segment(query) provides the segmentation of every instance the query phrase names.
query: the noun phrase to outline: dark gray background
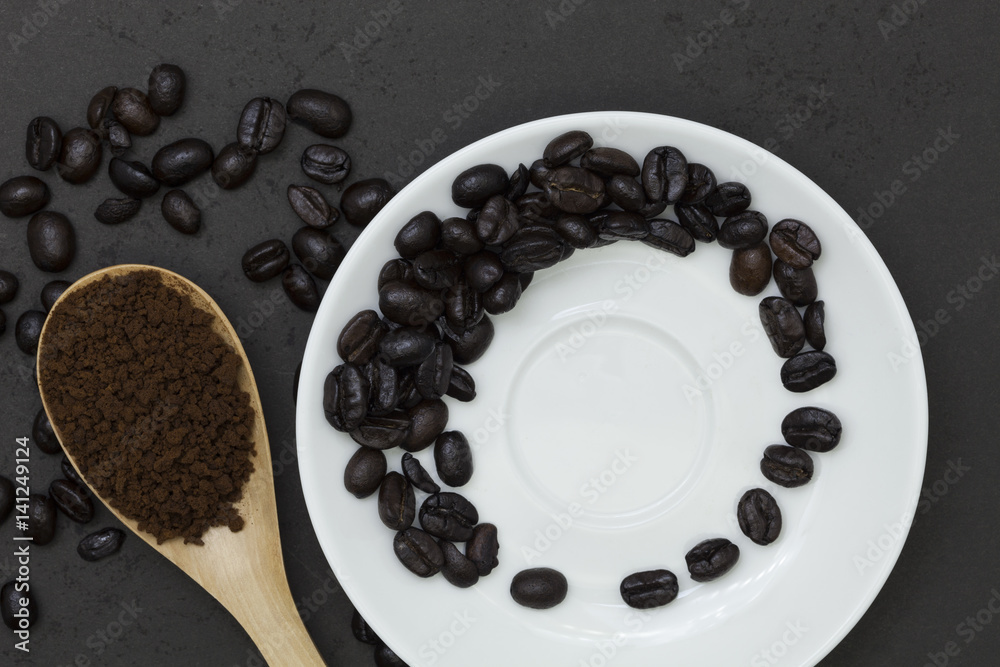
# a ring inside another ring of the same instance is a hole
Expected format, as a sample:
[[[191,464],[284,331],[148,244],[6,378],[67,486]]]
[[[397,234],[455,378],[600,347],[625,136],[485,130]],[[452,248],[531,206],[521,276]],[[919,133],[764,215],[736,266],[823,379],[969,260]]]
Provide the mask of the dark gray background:
[[[32,116],[49,114],[65,129],[85,124],[85,107],[95,91],[109,84],[144,88],[148,72],[158,62],[178,63],[189,76],[185,106],[152,137],[137,140],[133,158],[147,161],[159,146],[184,136],[200,136],[218,148],[232,140],[238,114],[249,97],[266,94],[282,100],[299,87],[317,87],[341,94],[353,107],[356,122],[347,136],[337,142],[354,156],[353,179],[390,173],[436,130],[446,137],[416,172],[476,139],[524,121],[570,112],[619,108],[676,115],[722,128],[772,149],[830,193],[855,218],[900,179],[907,189],[864,229],[891,269],[915,321],[946,319],[924,342],[931,420],[924,502],[898,565],[871,609],[822,665],[923,665],[954,642],[949,665],[992,665],[1000,651],[1000,621],[970,634],[958,625],[984,608],[1000,587],[998,520],[997,312],[1000,280],[982,282],[969,300],[956,294],[1000,246],[997,222],[997,4],[988,0],[812,3],[710,2],[699,3],[562,1],[523,2],[375,3],[228,0],[158,3],[33,0],[0,6],[0,180],[30,171],[23,158],[24,129]],[[242,276],[238,262],[245,248],[268,237],[289,239],[298,225],[284,198],[287,184],[305,181],[297,167],[298,154],[317,138],[294,126],[276,152],[264,157],[252,182],[236,192],[217,192],[207,175],[186,188],[204,207],[204,228],[194,239],[177,233],[160,218],[157,197],[135,219],[117,228],[103,227],[91,217],[97,203],[115,194],[104,172],[85,186],[70,187],[51,172],[42,175],[54,192],[52,208],[68,214],[76,226],[80,251],[64,278],[72,279],[109,264],[142,261],[177,271],[207,288],[234,322],[259,322],[242,337],[260,387],[270,434],[285,558],[293,593],[316,643],[330,664],[370,665],[370,648],[355,643],[349,631],[350,604],[335,582],[309,524],[296,471],[291,383],[312,319],[280,298],[273,312],[263,304],[280,285],[252,284]],[[42,609],[29,658],[12,651],[10,639],[0,639],[0,654],[34,664],[255,665],[260,658],[244,632],[213,599],[137,539],[130,539],[120,555],[94,565],[81,561],[73,551],[83,533],[115,522],[103,507],[97,520],[85,528],[62,520],[56,541],[33,551],[31,584]],[[15,437],[28,435],[40,402],[31,378],[32,360],[17,349],[10,330],[0,340],[1,464],[10,472]],[[9,330],[22,310],[39,307],[38,291],[49,279],[27,260],[23,220],[1,220],[0,265],[21,277],[21,292],[5,310]],[[495,83],[487,99],[459,123],[447,111],[473,93],[482,78]],[[355,52],[344,49],[375,16],[396,6],[387,25]],[[35,451],[31,479],[41,487],[58,474],[58,459]],[[8,545],[0,548],[0,579],[10,579],[14,564]],[[905,164],[925,151],[936,160],[925,171],[911,172]],[[935,139],[950,128],[954,143],[932,156]],[[123,629],[115,625],[125,604],[140,608]],[[0,544],[11,545],[11,521],[0,527]],[[968,468],[960,477],[945,474],[951,464]],[[341,223],[336,233],[347,242],[355,235]],[[336,189],[322,186],[335,203]]]

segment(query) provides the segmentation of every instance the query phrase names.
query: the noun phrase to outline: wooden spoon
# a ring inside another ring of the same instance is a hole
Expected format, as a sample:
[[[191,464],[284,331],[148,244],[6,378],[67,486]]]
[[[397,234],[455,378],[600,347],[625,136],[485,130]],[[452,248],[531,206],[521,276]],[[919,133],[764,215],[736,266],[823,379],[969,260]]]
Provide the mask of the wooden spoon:
[[[235,506],[245,521],[245,528],[235,533],[224,526],[212,528],[203,535],[204,545],[185,545],[178,537],[157,545],[155,537],[138,529],[137,522],[121,514],[102,498],[109,510],[139,537],[186,573],[227,608],[248,633],[269,665],[324,665],[299,616],[287,583],[281,552],[269,445],[257,388],[245,352],[233,327],[214,300],[198,286],[177,274],[157,267],[130,264],[109,267],[90,274],[73,283],[53,306],[51,312],[56,313],[67,296],[105,276],[120,276],[137,271],[156,271],[166,284],[187,294],[201,307],[215,316],[213,329],[229,342],[243,361],[238,380],[240,388],[249,394],[251,406],[256,415],[253,437],[256,453],[253,457],[254,470],[244,488],[243,499]],[[38,382],[43,404],[51,419],[49,400],[61,390],[58,386],[46,386]],[[49,317],[41,333],[37,358],[40,378],[48,324],[53,318]],[[60,424],[52,419],[53,430],[62,442]],[[75,459],[67,451],[67,456],[76,470],[80,470]]]

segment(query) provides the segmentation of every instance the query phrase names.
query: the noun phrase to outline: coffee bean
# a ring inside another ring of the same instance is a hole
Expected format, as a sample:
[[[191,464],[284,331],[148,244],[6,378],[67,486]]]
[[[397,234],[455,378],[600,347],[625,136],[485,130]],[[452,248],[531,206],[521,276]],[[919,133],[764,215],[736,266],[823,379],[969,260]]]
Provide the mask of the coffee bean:
[[[583,155],[593,146],[593,138],[587,132],[579,130],[573,130],[557,136],[548,143],[543,152],[543,161],[546,167],[555,168],[569,163],[574,159]]]
[[[389,365],[382,358],[375,358],[366,364],[363,368],[370,385],[368,415],[375,416],[385,416],[390,414],[398,407],[400,399],[399,386],[399,373],[395,367]]]
[[[642,238],[642,242],[652,247],[669,252],[681,257],[685,257],[695,251],[696,245],[694,237],[683,227],[677,222],[666,219],[655,219],[647,221],[648,234]]]
[[[350,436],[359,444],[373,449],[386,450],[401,446],[409,435],[410,429],[410,421],[406,414],[398,411],[386,416],[367,416],[357,428],[350,432]]]
[[[91,99],[88,105],[86,116],[88,124],[92,129],[100,131],[103,123],[111,109],[115,97],[118,89],[114,86],[108,86],[97,92]]]
[[[156,131],[160,122],[160,117],[154,110],[147,95],[141,91],[134,88],[125,88],[117,91],[112,104],[112,110],[116,119],[132,134],[138,136],[147,136]]]
[[[376,647],[373,656],[375,667],[408,667],[404,661],[390,648],[380,641]]]
[[[802,319],[798,311],[792,303],[786,299],[779,297],[767,297],[760,302],[759,311],[761,322],[775,352],[779,357],[790,358],[796,354],[803,348],[805,341],[805,330]]]
[[[816,300],[818,291],[815,277],[811,268],[797,269],[778,259],[773,263],[773,273],[775,281],[781,294],[796,306],[805,306]]]
[[[475,399],[476,393],[475,382],[472,376],[464,369],[457,365],[453,367],[448,389],[446,395],[462,402],[469,402]]]
[[[822,351],[826,344],[825,325],[825,305],[823,300],[812,302],[806,309],[803,317],[806,341],[816,350]]]
[[[605,184],[605,190],[612,202],[627,211],[638,211],[644,208],[647,203],[646,196],[641,184],[634,177],[617,174],[608,179]]]
[[[98,206],[94,213],[95,219],[104,224],[111,225],[120,224],[127,221],[137,215],[141,208],[142,200],[129,197],[123,198],[108,198]]]
[[[37,412],[33,423],[32,432],[32,438],[36,445],[46,454],[55,454],[62,453],[62,448],[46,412],[43,407]]]
[[[44,285],[40,293],[40,300],[46,313],[50,311],[52,307],[59,298],[71,284],[69,281],[61,280],[53,280]]]
[[[472,476],[474,469],[472,451],[467,438],[459,431],[447,431],[437,437],[434,448],[434,457],[438,475],[443,482],[452,487],[461,487],[468,483]]]
[[[591,218],[591,223],[596,225],[598,236],[605,240],[642,240],[649,234],[649,228],[644,218],[638,213],[626,211],[606,211]]]
[[[28,310],[20,315],[15,325],[15,339],[18,347],[27,354],[33,355],[36,353],[38,342],[46,316],[44,312],[33,310]]]
[[[87,486],[86,485],[73,466],[68,457],[64,455],[60,464],[60,470],[65,478],[83,487]]]
[[[498,555],[499,551],[498,530],[494,524],[488,523],[480,523],[474,528],[472,537],[466,543],[466,555],[475,565],[480,576],[488,576],[499,564]]]
[[[521,220],[519,224],[535,223],[547,226],[554,226],[557,218],[564,213],[554,206],[548,195],[544,192],[528,192],[515,202],[518,215]]]
[[[318,310],[321,299],[318,289],[311,275],[299,264],[291,264],[284,269],[282,276],[282,285],[286,294],[294,305],[300,309],[309,312],[314,312]]]
[[[597,241],[598,237],[596,228],[584,217],[579,215],[563,214],[557,219],[554,229],[564,241],[574,248],[580,249],[592,247]]]
[[[442,492],[428,496],[421,506],[419,516],[421,525],[426,532],[437,537],[458,542],[466,542],[472,537],[474,528],[479,520],[478,512],[471,502],[459,494],[451,492]]]
[[[476,565],[451,542],[446,540],[439,540],[438,544],[441,548],[444,558],[444,563],[441,572],[445,579],[454,586],[461,588],[467,588],[476,584],[480,577]]]
[[[771,544],[778,538],[782,525],[782,516],[776,501],[770,493],[763,489],[756,488],[748,491],[741,497],[737,509],[737,516],[739,525],[743,533],[755,543],[764,546]]]
[[[748,296],[754,296],[762,292],[767,286],[770,281],[772,264],[770,249],[766,243],[760,243],[751,247],[738,249],[733,251],[730,267],[730,284],[736,292]]]
[[[258,97],[250,100],[245,106],[241,114],[237,129],[237,144],[246,151],[253,152],[261,155],[269,153],[278,147],[283,137],[286,125],[286,112],[284,107],[279,101],[265,97]]]
[[[338,431],[347,432],[357,429],[366,416],[368,407],[370,386],[367,377],[357,365],[346,363],[337,366],[327,375],[324,385],[323,408],[327,421]]]
[[[497,315],[510,311],[516,305],[522,294],[523,290],[519,278],[519,274],[513,273],[506,273],[489,289],[483,294],[483,306],[487,313]],[[469,363],[460,361],[459,363]]]
[[[402,227],[395,237],[394,246],[401,257],[412,259],[424,253],[432,250],[436,247],[441,236],[441,221],[435,214],[429,211],[423,211],[412,218]]]
[[[111,154],[116,157],[121,157],[130,149],[132,144],[130,135],[127,129],[117,121],[111,118],[106,118],[102,124],[103,134],[107,140]]]
[[[81,128],[73,128],[65,133],[62,140],[57,169],[59,176],[64,180],[73,184],[81,184],[91,179],[96,173],[100,165],[102,154],[101,144],[99,136],[92,130]]]
[[[520,572],[513,577],[510,592],[513,600],[524,607],[541,610],[555,607],[564,600],[568,592],[568,583],[565,576],[559,571],[549,568],[532,568]]]
[[[45,171],[55,164],[60,155],[62,142],[62,133],[57,123],[49,117],[40,116],[32,119],[27,128],[25,148],[25,153],[28,163],[36,170]]]
[[[152,196],[159,190],[160,184],[145,165],[138,161],[126,161],[119,158],[113,158],[109,163],[108,172],[113,185],[122,192],[132,198],[141,199]]]
[[[0,524],[2,524],[11,513],[15,504],[16,498],[16,491],[12,482],[4,476],[0,475]]]
[[[505,270],[516,273],[531,272],[544,269],[553,266],[563,258],[566,249],[566,245],[558,234],[553,229],[545,227],[538,227],[530,229],[523,229],[513,236],[504,247],[500,256],[502,264]]]
[[[394,552],[399,560],[407,569],[421,577],[429,577],[438,573],[444,565],[444,556],[438,544],[432,536],[425,532],[416,528],[411,527],[396,534],[393,544]]]
[[[530,184],[530,178],[528,168],[523,164],[519,164],[519,167],[510,175],[508,187],[504,193],[504,197],[512,201],[516,201],[520,197],[525,194],[527,188]]]
[[[78,523],[87,523],[93,519],[94,513],[93,503],[86,490],[73,482],[65,479],[56,479],[49,485],[49,494],[58,509],[72,520]]]
[[[460,258],[449,250],[430,250],[419,255],[413,261],[414,279],[418,285],[426,289],[436,291],[442,290],[455,284],[461,274]]]
[[[441,399],[436,400],[423,400],[408,410],[410,421],[409,431],[401,446],[407,451],[416,452],[426,448],[443,432],[448,420],[448,407]]]
[[[56,528],[56,505],[50,497],[42,494],[30,494],[28,498],[27,515],[27,529],[20,532],[24,537],[32,539],[35,545],[41,546],[50,543],[54,537]]]
[[[184,234],[193,235],[199,231],[201,222],[201,211],[186,193],[178,188],[166,192],[161,202],[161,212],[165,220],[175,229]]]
[[[737,182],[725,182],[717,185],[716,189],[704,200],[704,204],[713,215],[720,217],[726,217],[738,215],[747,209],[751,202],[750,192],[744,184]]]
[[[5,625],[13,631],[24,631],[37,623],[39,611],[33,595],[25,585],[19,583],[15,580],[11,580],[0,588],[0,614]]]
[[[688,163],[688,180],[683,194],[679,199],[678,203],[685,206],[691,206],[699,203],[706,199],[716,188],[716,181],[713,171],[706,166],[698,163]]]
[[[51,211],[42,211],[34,215],[30,220],[27,227],[27,234],[29,254],[36,267],[43,271],[56,273],[65,270],[72,262],[75,255],[76,241],[73,226],[64,215]]]
[[[712,242],[717,238],[719,230],[717,219],[704,205],[678,205],[674,208],[679,222],[697,241],[706,242]]]
[[[540,189],[544,189],[546,183],[553,170],[546,166],[544,160],[540,158],[532,163],[528,169],[530,183]]]
[[[615,148],[605,147],[598,147],[587,150],[582,156],[580,162],[581,167],[598,173],[604,176],[624,175],[625,176],[636,177],[640,175],[640,167],[633,157],[626,152]]]
[[[453,366],[453,354],[450,347],[442,342],[438,342],[434,347],[433,351],[417,368],[415,372],[415,380],[416,386],[422,398],[430,400],[438,399],[445,395],[450,382],[450,378]]]
[[[451,331],[464,331],[476,325],[486,313],[482,304],[482,295],[471,287],[465,279],[460,279],[457,283],[446,290],[443,299],[445,304],[444,319]]]
[[[375,632],[355,608],[352,616],[351,625],[352,635],[360,642],[373,645],[379,642],[379,638]]]
[[[482,251],[485,245],[478,235],[477,228],[480,224],[479,217],[475,224],[463,218],[451,217],[442,221],[440,243],[442,247],[462,256],[470,255]],[[488,220],[481,224],[493,226],[497,220]],[[504,216],[508,215],[509,208],[503,209]],[[504,206],[497,201],[498,210]],[[498,196],[498,200],[504,199]]]
[[[384,525],[391,529],[400,531],[405,530],[411,526],[416,515],[415,497],[413,488],[402,474],[394,471],[388,473],[383,479],[379,488],[378,501],[378,513]]]
[[[344,327],[338,339],[337,346],[338,353],[343,360],[351,363],[360,365],[368,363],[379,349],[380,342],[387,331],[387,327],[374,310],[364,310],[355,315]]]
[[[251,281],[262,282],[277,276],[285,270],[290,260],[290,254],[284,242],[278,239],[271,239],[260,243],[250,248],[243,256],[241,263],[243,272]]]
[[[747,248],[762,243],[767,235],[768,223],[764,215],[756,211],[748,210],[726,218],[718,231],[718,241],[720,246],[729,249]]]
[[[9,179],[0,185],[0,213],[12,218],[21,217],[37,212],[43,208],[49,203],[51,196],[47,185],[39,179],[33,176],[20,176]]]
[[[761,472],[767,479],[783,487],[792,488],[802,486],[811,480],[814,470],[814,464],[809,454],[801,449],[785,445],[770,445],[765,450],[760,463]]]
[[[344,474],[344,485],[347,490],[359,499],[369,497],[378,490],[387,472],[387,460],[382,451],[364,447],[359,447],[346,466]]]
[[[222,188],[228,190],[238,187],[247,181],[254,173],[257,163],[257,153],[243,148],[234,142],[227,145],[220,150],[213,163],[211,168],[213,180]]]
[[[0,304],[8,303],[14,299],[19,289],[19,281],[16,275],[8,271],[0,270]]]
[[[408,452],[403,454],[401,462],[403,473],[409,483],[416,488],[427,493],[432,494],[440,492],[440,486],[432,480],[429,474],[419,461],[410,453]]]
[[[789,413],[783,420],[781,426],[782,434],[788,444],[809,451],[824,453],[832,450],[839,444],[842,432],[842,425],[838,417],[830,411],[816,407],[801,407]]]
[[[307,127],[315,133],[328,138],[337,138],[345,134],[349,129],[352,119],[351,109],[345,101],[336,95],[315,89],[302,89],[292,94],[286,104],[288,118]]]
[[[552,205],[561,211],[568,213],[583,214],[589,214],[600,208],[605,194],[605,188],[604,183],[597,174],[580,168],[563,166],[556,169],[551,173],[545,185],[544,191]]]
[[[446,325],[442,332],[445,341],[452,349],[454,362],[460,364],[469,364],[480,358],[486,351],[492,342],[495,331],[493,323],[485,314],[477,324],[460,333],[450,330]]]
[[[624,578],[620,585],[620,594],[625,603],[632,608],[641,609],[650,609],[663,606],[673,601],[677,596],[679,588],[676,576],[668,570],[660,569],[634,573]]]
[[[331,279],[346,255],[346,249],[327,231],[310,226],[301,227],[292,237],[292,248],[295,254],[309,272],[318,278],[325,280]]]
[[[481,164],[469,168],[459,174],[453,182],[451,192],[453,201],[456,205],[466,208],[474,208],[481,207],[493,196],[503,196],[507,191],[509,184],[509,179],[505,170],[497,164]]]
[[[163,63],[154,67],[148,78],[148,98],[151,108],[158,116],[171,116],[179,109],[183,102],[186,90],[186,77],[182,69],[176,65]]]
[[[334,146],[325,144],[315,144],[306,148],[302,155],[300,162],[301,168],[306,175],[312,179],[325,184],[336,184],[346,179],[351,169],[351,158],[344,150]]]
[[[521,225],[518,216],[517,206],[505,198],[496,194],[485,202],[475,224],[475,234],[484,245],[500,245],[506,243],[517,232]],[[481,251],[482,245],[471,244],[461,249],[473,252]],[[446,241],[451,233],[443,237]],[[448,232],[454,230],[442,230]]]
[[[444,309],[443,300],[434,292],[415,285],[400,281],[388,281],[379,291],[379,308],[388,321],[403,325],[422,325],[433,321],[441,315]]]
[[[835,359],[826,352],[814,351],[807,351],[798,354],[788,359],[782,366],[780,374],[782,383],[789,391],[800,393],[812,390],[831,380],[836,375],[837,369]]]
[[[341,200],[340,207],[348,223],[360,227],[366,226],[393,196],[392,188],[386,180],[379,178],[371,178],[355,182],[344,191]]]
[[[793,219],[784,219],[775,225],[770,233],[769,240],[772,249],[777,257],[785,263],[796,269],[804,269],[810,267],[814,261],[820,257],[821,251],[821,244],[815,233],[806,223]]]
[[[167,186],[174,187],[184,184],[211,168],[215,156],[211,145],[199,138],[186,138],[174,142],[159,149],[152,159],[152,175],[158,180]]]
[[[125,540],[126,534],[121,530],[109,527],[87,535],[78,543],[77,552],[85,561],[93,562],[117,553],[121,548]]]
[[[434,353],[438,338],[427,331],[411,327],[401,327],[382,336],[378,346],[380,357],[388,364],[395,367],[412,366],[420,364]]]
[[[739,558],[740,552],[738,547],[725,538],[715,538],[700,542],[685,555],[685,559],[691,578],[697,582],[707,582],[718,578],[730,571],[736,564]]]

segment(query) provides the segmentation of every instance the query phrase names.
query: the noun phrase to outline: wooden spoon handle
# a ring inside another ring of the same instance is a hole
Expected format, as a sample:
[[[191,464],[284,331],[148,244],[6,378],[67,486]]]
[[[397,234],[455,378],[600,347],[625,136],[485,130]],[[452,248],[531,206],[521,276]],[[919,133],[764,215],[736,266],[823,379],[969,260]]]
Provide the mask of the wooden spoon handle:
[[[257,596],[246,590],[243,604],[230,610],[247,632],[270,667],[297,666],[309,667],[326,665],[311,639],[299,615],[287,585],[271,581],[254,587],[254,582],[246,582],[248,587],[257,589]]]

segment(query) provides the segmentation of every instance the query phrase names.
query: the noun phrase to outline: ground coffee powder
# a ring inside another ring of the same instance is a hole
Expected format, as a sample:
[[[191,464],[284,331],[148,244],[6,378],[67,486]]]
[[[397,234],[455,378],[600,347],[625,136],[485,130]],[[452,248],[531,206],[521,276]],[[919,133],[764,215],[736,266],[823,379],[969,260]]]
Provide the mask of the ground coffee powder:
[[[233,506],[242,496],[242,488],[253,470],[253,414],[247,393],[238,389],[237,375],[243,361],[221,335],[211,330],[212,314],[200,309],[180,285],[167,285],[155,271],[139,271],[120,276],[102,278],[67,295],[50,314],[38,370],[52,423],[59,425],[65,449],[74,458],[87,482],[117,510],[138,522],[139,528],[154,535],[159,543],[180,536],[187,543],[202,544],[201,536],[212,526],[224,525],[237,532],[245,523]]]

